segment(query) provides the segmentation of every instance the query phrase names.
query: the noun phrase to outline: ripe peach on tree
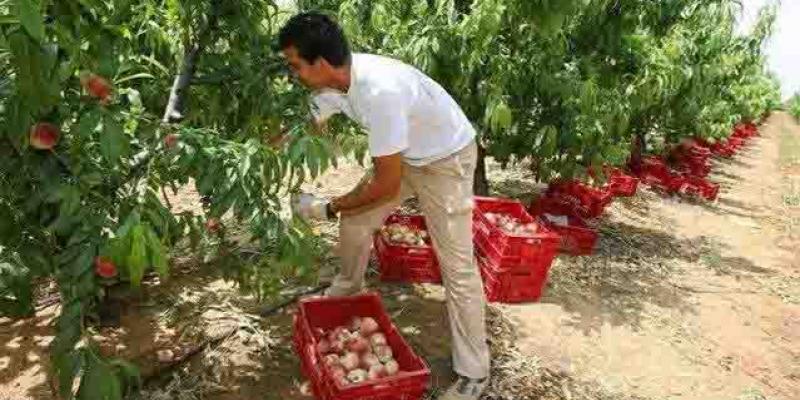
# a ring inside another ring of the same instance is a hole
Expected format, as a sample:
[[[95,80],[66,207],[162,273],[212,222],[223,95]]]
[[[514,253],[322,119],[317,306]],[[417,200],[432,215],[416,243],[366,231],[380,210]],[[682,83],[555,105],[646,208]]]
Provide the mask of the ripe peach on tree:
[[[60,129],[54,124],[46,122],[40,122],[31,127],[29,137],[31,146],[37,149],[44,150],[50,150],[56,145],[60,138]]]

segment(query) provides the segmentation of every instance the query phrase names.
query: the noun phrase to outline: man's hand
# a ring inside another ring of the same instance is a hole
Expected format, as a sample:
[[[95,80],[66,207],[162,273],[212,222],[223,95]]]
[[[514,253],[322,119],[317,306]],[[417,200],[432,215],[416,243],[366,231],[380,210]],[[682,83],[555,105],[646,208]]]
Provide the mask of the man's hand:
[[[319,198],[311,194],[306,193],[292,194],[291,202],[291,206],[293,213],[307,221],[314,220],[327,220],[332,217],[329,207],[329,202],[325,199]]]

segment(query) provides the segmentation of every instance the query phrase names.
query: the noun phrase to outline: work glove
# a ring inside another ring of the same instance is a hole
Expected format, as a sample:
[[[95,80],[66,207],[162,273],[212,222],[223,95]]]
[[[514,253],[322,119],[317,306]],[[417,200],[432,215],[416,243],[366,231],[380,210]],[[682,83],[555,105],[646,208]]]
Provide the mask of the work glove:
[[[328,200],[314,196],[316,195],[306,193],[297,193],[292,195],[291,200],[291,207],[294,214],[307,221],[314,220],[326,220],[335,218],[336,214],[331,211]]]

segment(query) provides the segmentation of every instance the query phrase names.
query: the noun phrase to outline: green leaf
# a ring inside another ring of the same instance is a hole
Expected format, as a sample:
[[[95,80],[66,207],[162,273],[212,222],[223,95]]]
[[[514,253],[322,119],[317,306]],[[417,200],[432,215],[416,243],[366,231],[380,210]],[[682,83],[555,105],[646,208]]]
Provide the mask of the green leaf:
[[[17,0],[16,12],[20,21],[30,36],[39,42],[42,42],[44,38],[44,25],[43,16],[41,12],[41,6],[39,0]]]
[[[102,174],[98,172],[91,172],[80,176],[80,178],[83,183],[88,186],[91,187],[97,186],[103,183],[104,178]]]
[[[134,210],[126,217],[125,221],[115,233],[119,237],[126,236],[134,226],[138,225],[141,221],[141,217],[138,211]]]
[[[541,155],[547,157],[554,155],[557,149],[558,143],[558,133],[556,128],[552,125],[548,125],[543,128],[539,131],[539,134],[545,136],[544,143]]]
[[[104,119],[104,129],[101,138],[101,151],[104,157],[111,163],[118,163],[123,156],[127,156],[130,149],[130,145],[128,139],[124,133],[122,125],[112,117],[108,117]]]
[[[10,263],[6,262],[0,262],[0,315],[6,315],[18,317],[31,316],[35,313],[33,298],[33,292],[31,271],[27,266],[22,264],[22,260],[17,256],[13,256]]]
[[[80,320],[80,313],[77,318],[64,318],[63,316],[59,318],[58,334],[54,340],[52,350],[55,356],[65,355],[73,351],[76,344],[81,337]]]
[[[130,245],[129,247],[130,240],[130,236],[123,237],[114,239],[108,242],[101,253],[112,260],[117,266],[125,265],[127,256],[129,253]]]
[[[248,154],[243,154],[240,159],[239,166],[239,176],[243,179],[245,179],[250,170],[252,163],[251,156]]]
[[[86,245],[82,245],[81,248],[81,253],[79,257],[74,261],[70,269],[73,281],[77,281],[81,275],[91,271],[94,258],[96,254],[94,246]]]
[[[100,112],[96,109],[93,109],[86,112],[81,115],[80,120],[77,126],[77,131],[79,135],[86,138],[90,138],[96,130],[100,122],[101,116]]]
[[[68,399],[72,397],[72,389],[74,379],[80,370],[83,363],[83,359],[78,351],[71,351],[64,353],[53,355],[54,366],[58,372],[59,386],[59,392],[62,398]]]
[[[213,192],[211,191],[215,188],[218,178],[216,170],[214,171],[204,171],[196,177],[196,187],[199,193],[204,194],[208,194]]]
[[[309,141],[306,147],[306,153],[305,157],[307,166],[311,174],[312,178],[316,178],[319,171],[320,161],[318,152],[318,148],[314,141]]]
[[[0,15],[0,25],[11,25],[18,24],[19,22],[18,18],[12,15]]]
[[[42,81],[42,60],[40,48],[34,43],[32,43],[30,37],[21,32],[17,31],[9,36],[9,47],[12,53],[17,73],[17,80],[19,87],[20,101],[33,110],[38,109],[45,100],[43,89],[45,85]]]
[[[116,75],[119,64],[114,41],[112,35],[104,34],[96,38],[95,48],[97,52],[98,62],[96,71],[99,75],[107,77],[112,77]]]
[[[29,138],[28,134],[32,123],[30,112],[25,103],[22,99],[12,96],[6,105],[4,124],[0,125],[0,132],[4,131],[5,135],[19,151],[23,146],[28,143]]]
[[[513,117],[512,112],[508,105],[502,100],[494,109],[492,114],[491,123],[493,131],[498,132],[509,128],[513,121]]]
[[[168,266],[167,262],[166,249],[154,231],[149,226],[144,230],[147,242],[148,254],[150,263],[154,269],[162,278],[166,278],[168,274]]]
[[[125,382],[127,388],[136,388],[141,387],[142,381],[140,371],[134,364],[122,359],[115,359],[110,361],[109,360],[109,365],[114,368],[121,381]]]
[[[122,400],[122,394],[121,385],[119,379],[110,366],[101,360],[91,357],[87,357],[88,364],[87,369],[82,377],[77,396],[77,400]]]
[[[130,233],[130,246],[129,253],[126,259],[126,265],[128,268],[131,280],[131,284],[135,287],[139,286],[143,277],[148,264],[146,239],[144,233],[144,226],[141,224],[134,226]]]
[[[69,216],[76,214],[80,206],[81,198],[80,196],[81,194],[79,190],[76,186],[72,185],[63,185],[60,191],[59,195],[61,202],[61,208],[60,213]]]

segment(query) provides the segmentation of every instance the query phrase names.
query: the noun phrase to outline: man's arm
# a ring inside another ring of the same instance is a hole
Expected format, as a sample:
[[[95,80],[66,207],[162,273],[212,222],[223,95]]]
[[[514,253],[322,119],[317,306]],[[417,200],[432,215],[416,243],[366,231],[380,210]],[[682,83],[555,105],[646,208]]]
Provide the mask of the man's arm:
[[[362,212],[396,196],[400,192],[403,163],[402,152],[408,148],[408,123],[406,98],[396,91],[387,91],[371,97],[369,111],[365,117],[366,121],[365,126],[370,132],[369,137],[370,152],[373,156],[373,162],[374,174],[368,182],[345,196],[334,199],[331,203],[330,209],[335,212],[341,212],[345,214],[353,214]]]
[[[403,164],[401,152],[395,154],[373,158],[374,174],[367,183],[358,187],[346,195],[336,198],[331,201],[331,207],[334,212],[340,212],[345,214],[349,214],[362,211],[370,206],[380,204],[383,200],[387,200],[397,195],[400,190]]]

